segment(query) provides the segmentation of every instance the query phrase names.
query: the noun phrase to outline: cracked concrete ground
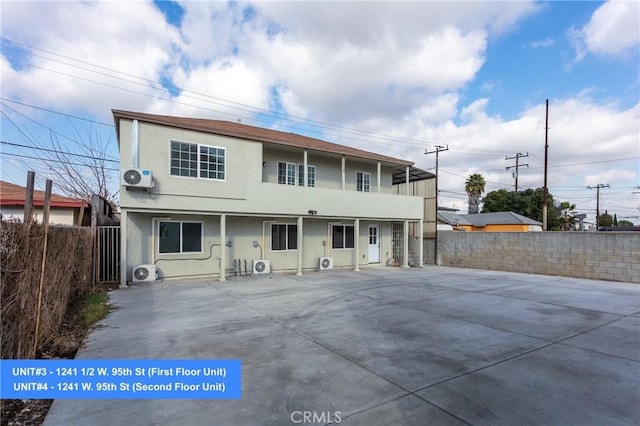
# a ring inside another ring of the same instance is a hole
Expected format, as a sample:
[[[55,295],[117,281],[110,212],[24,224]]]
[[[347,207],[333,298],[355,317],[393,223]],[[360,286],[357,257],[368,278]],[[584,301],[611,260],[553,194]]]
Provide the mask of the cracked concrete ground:
[[[45,425],[271,425],[306,424],[300,412],[315,412],[321,425],[332,420],[347,425],[484,425],[540,424],[621,425],[640,424],[640,286],[635,284],[431,266],[423,269],[371,268],[359,272],[339,271],[307,274],[303,276],[237,277],[222,283],[214,281],[171,282],[141,285],[111,293],[111,300],[118,308],[87,339],[77,358],[90,359],[240,359],[242,363],[242,400],[55,400]]]

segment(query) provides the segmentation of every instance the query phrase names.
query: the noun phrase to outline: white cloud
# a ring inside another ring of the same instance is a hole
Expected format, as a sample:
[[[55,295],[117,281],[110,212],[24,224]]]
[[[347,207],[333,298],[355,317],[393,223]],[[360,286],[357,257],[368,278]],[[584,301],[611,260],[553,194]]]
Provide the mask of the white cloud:
[[[514,160],[505,160],[506,156],[512,157],[518,152],[530,154],[520,160],[520,165],[529,164],[529,168],[521,167],[519,175],[519,189],[542,187],[544,180],[545,104],[533,105],[514,119],[507,120],[487,113],[488,99],[481,98],[459,106],[458,120],[446,119],[436,123],[425,122],[401,123],[386,122],[378,127],[367,127],[367,123],[358,123],[358,128],[370,128],[374,131],[449,146],[449,151],[440,153],[440,188],[446,191],[440,194],[441,205],[458,208],[466,212],[464,181],[471,174],[477,172],[483,175],[487,183],[487,192],[502,188],[513,189],[512,171],[506,171],[505,167],[515,165]],[[627,210],[635,208],[628,194],[631,190],[627,182],[639,182],[640,148],[640,104],[623,110],[614,104],[599,104],[583,93],[576,97],[551,100],[549,118],[549,165],[548,180],[550,189],[556,199],[569,200],[578,204],[579,210],[591,213],[594,195],[590,194],[585,185],[596,183],[609,183],[619,191],[617,195]],[[435,166],[435,154],[424,156],[424,145],[399,144],[390,149],[370,144],[367,148],[382,150],[395,156],[415,160],[417,166],[430,169]],[[617,161],[624,158],[632,160]]]
[[[150,112],[172,115],[181,115],[208,118],[216,118],[234,121],[240,117],[246,116],[248,111],[255,111],[256,108],[269,109],[269,93],[268,86],[262,73],[238,58],[231,58],[217,61],[187,70],[179,69],[172,75],[176,86],[189,89],[173,99],[173,102],[156,101],[150,108]],[[214,93],[216,97],[210,97],[208,93]],[[233,103],[224,100],[233,99]]]
[[[548,47],[552,46],[556,43],[555,42],[552,38],[549,37],[545,39],[544,40],[531,42],[524,45],[522,46],[524,47],[531,48],[535,48]]]
[[[592,186],[594,187],[600,184],[607,185],[611,182],[618,182],[622,180],[631,180],[636,176],[632,171],[616,168],[602,170],[597,173],[586,175],[584,180],[586,186]]]
[[[3,96],[42,106],[53,106],[63,109],[84,109],[105,119],[110,119],[109,109],[126,103],[128,107],[144,108],[150,98],[133,94],[137,91],[149,96],[166,95],[165,90],[149,87],[147,80],[158,81],[164,70],[172,61],[172,51],[180,41],[178,31],[166,23],[162,14],[150,3],[135,2],[129,3],[119,2],[107,3],[7,2],[2,5],[3,37],[27,45],[37,46],[41,51],[3,42],[2,81]],[[19,51],[27,58],[23,68],[15,71],[6,58]],[[67,58],[74,58],[81,61],[74,61]]]
[[[231,54],[236,55],[266,76],[268,86],[282,88],[318,120],[340,122],[375,117],[393,117],[400,119],[436,99],[444,91],[458,90],[471,81],[482,65],[488,37],[503,33],[524,17],[540,9],[532,2],[516,2],[508,4],[486,3],[451,3],[446,7],[430,2],[412,2],[399,4],[390,2],[261,2],[252,6],[218,3],[213,5],[186,2],[183,32],[186,45],[185,57],[196,62]]]
[[[640,3],[636,1],[609,1],[598,8],[593,14],[589,22],[583,27],[579,29],[573,29],[569,31],[569,36],[576,50],[576,61],[582,60],[586,54],[591,53],[609,56],[620,56],[625,54],[631,49],[637,49],[640,42]]]
[[[179,115],[235,120],[252,116],[252,109],[238,104],[268,109],[274,105],[274,91],[284,113],[397,138],[392,143],[388,138],[326,130],[327,139],[415,161],[419,167],[434,168],[435,155],[424,156],[425,148],[449,144],[450,150],[440,154],[440,187],[459,194],[440,194],[444,204],[465,208],[464,179],[473,172],[484,174],[489,190],[512,187],[513,180],[503,157],[529,151],[529,169],[522,169],[518,182],[524,187],[540,187],[543,181],[544,135],[544,104],[532,105],[510,120],[489,112],[491,90],[503,90],[499,74],[485,75],[482,98],[470,98],[465,89],[477,79],[485,63],[486,45],[544,6],[521,2],[450,2],[445,4],[433,2],[258,2],[254,7],[241,3],[183,2],[185,12],[180,29],[168,24],[151,2],[63,3],[7,2],[2,11],[3,37],[154,81],[166,76],[185,90],[168,103],[169,92],[161,88],[151,88],[80,69],[87,64],[72,67],[26,54],[26,68],[12,67],[3,48],[0,64],[3,96],[59,110],[86,111],[109,121],[111,107]],[[623,178],[639,180],[637,163],[607,163],[565,167],[561,165],[640,155],[639,105],[628,108],[594,102],[586,91],[580,95],[552,100],[550,115],[550,184],[558,188],[585,186],[585,179]],[[575,32],[584,52],[619,55],[638,43],[637,28],[629,22],[634,12],[620,13],[629,4],[606,3],[594,13],[590,23]],[[529,47],[551,46],[553,38],[530,42]],[[65,72],[102,83],[97,84],[61,75]],[[242,112],[220,99],[233,100]],[[616,31],[609,30],[608,19],[616,24]],[[104,85],[124,87],[128,92]],[[593,196],[587,193],[585,207]],[[144,92],[144,97],[129,91]]]

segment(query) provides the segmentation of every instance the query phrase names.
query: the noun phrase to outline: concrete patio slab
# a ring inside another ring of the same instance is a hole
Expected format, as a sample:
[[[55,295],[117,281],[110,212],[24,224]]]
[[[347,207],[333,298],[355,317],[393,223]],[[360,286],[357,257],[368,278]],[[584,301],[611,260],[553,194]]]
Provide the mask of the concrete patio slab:
[[[350,425],[499,424],[640,424],[640,286],[634,284],[440,267],[406,269],[381,267],[352,271],[310,273],[303,276],[233,277],[226,282],[200,281],[146,284],[112,292],[110,298],[117,308],[89,335],[77,357],[87,359],[240,359],[242,363],[242,399],[226,401],[208,400],[55,400],[45,425],[273,425],[302,424],[302,412],[316,412],[315,424],[341,423]]]

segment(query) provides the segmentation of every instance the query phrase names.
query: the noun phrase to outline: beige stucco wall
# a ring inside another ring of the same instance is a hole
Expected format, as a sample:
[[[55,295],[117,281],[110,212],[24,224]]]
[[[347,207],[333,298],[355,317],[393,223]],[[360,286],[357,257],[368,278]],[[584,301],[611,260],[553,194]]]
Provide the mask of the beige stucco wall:
[[[139,168],[149,168],[153,173],[155,187],[149,192],[121,187],[120,200],[121,207],[127,209],[150,209],[160,211],[222,212],[273,215],[307,215],[309,210],[315,210],[321,216],[409,220],[419,219],[423,216],[422,199],[416,196],[397,196],[390,185],[391,171],[389,167],[383,167],[381,181],[389,184],[381,194],[377,193],[376,165],[348,159],[346,168],[347,190],[341,190],[341,159],[331,155],[323,156],[318,153],[309,153],[309,164],[317,165],[318,187],[312,188],[277,184],[277,161],[302,162],[302,152],[288,149],[275,150],[271,147],[263,148],[261,143],[239,140],[233,138],[140,123]],[[226,149],[226,180],[222,181],[171,176],[169,172],[170,144],[172,140],[222,147]],[[128,168],[132,163],[131,140],[131,121],[122,120],[120,125],[121,167]],[[372,192],[364,193],[355,191],[356,171],[367,171],[372,173]]]
[[[153,213],[128,213],[127,218],[127,253],[128,277],[130,281],[132,268],[141,264],[156,264],[161,278],[217,277],[220,272],[220,218],[216,215],[161,215]],[[297,269],[298,250],[280,251],[271,251],[271,223],[297,224],[297,218],[267,218],[226,216],[226,241],[231,244],[226,249],[226,274],[233,275],[234,259],[240,260],[243,270],[245,259],[250,274],[253,259],[266,259],[270,261],[273,272],[291,272]],[[318,270],[319,257],[334,257],[334,268],[353,268],[355,263],[355,249],[331,249],[330,223],[339,223],[352,225],[354,221],[338,221],[323,219],[310,218],[303,221],[303,271]],[[203,223],[202,253],[172,254],[158,254],[157,221],[162,219],[180,221],[195,221]],[[380,264],[384,265],[392,253],[391,222],[360,221],[358,263],[362,266],[368,265],[370,261],[368,254],[368,233],[370,224],[380,225]],[[253,241],[257,241],[262,248],[253,246]]]
[[[342,190],[342,157],[331,153],[307,152],[308,164],[316,166],[316,188],[277,184],[277,161],[284,161],[300,164],[304,162],[304,150],[278,146],[150,124],[141,122],[139,126],[139,147],[137,168],[151,169],[156,186],[150,191],[121,188],[120,202],[125,218],[126,247],[123,251],[123,270],[130,281],[132,268],[137,265],[155,263],[162,277],[168,278],[217,276],[220,272],[220,251],[225,242],[220,242],[220,214],[226,214],[226,239],[230,246],[225,248],[227,274],[233,274],[234,259],[246,260],[250,271],[253,260],[262,257],[269,260],[274,271],[296,271],[298,264],[298,251],[274,252],[270,250],[270,221],[296,224],[299,217],[304,217],[302,270],[317,270],[319,258],[325,256],[333,257],[335,267],[354,268],[356,255],[354,249],[332,250],[329,235],[329,222],[353,224],[355,219],[360,219],[358,264],[368,265],[368,224],[375,223],[380,225],[380,263],[384,265],[392,253],[391,221],[422,221],[424,210],[424,199],[420,196],[397,195],[391,184],[391,166],[381,164],[381,193],[377,192],[377,162],[346,158],[346,189]],[[171,140],[226,148],[226,175],[224,181],[170,176],[170,144]],[[203,252],[180,255],[161,255],[157,254],[157,218],[203,221]],[[120,120],[119,137],[122,171],[132,167],[132,121]],[[371,192],[356,192],[356,175],[358,171],[371,173]],[[253,246],[253,241],[258,241],[264,252]]]
[[[342,157],[338,155],[332,155],[308,150],[307,159],[307,164],[316,167],[316,188],[342,189]],[[285,162],[304,164],[304,149],[285,149],[271,145],[265,145],[263,152],[263,182],[277,183],[277,162]],[[377,163],[370,161],[358,161],[354,159],[345,159],[345,179],[346,189],[350,191],[356,191],[356,172],[365,172],[371,174],[370,192],[378,192],[377,175]],[[391,182],[392,168],[381,164],[380,193],[393,193]]]
[[[49,220],[49,224],[70,225],[75,225],[78,213],[78,209],[53,207],[50,209]],[[5,219],[13,217],[22,221],[24,217],[24,211],[22,208],[8,207],[1,207],[0,212]],[[40,208],[36,208],[33,212],[38,223],[42,223],[43,214],[43,210]]]

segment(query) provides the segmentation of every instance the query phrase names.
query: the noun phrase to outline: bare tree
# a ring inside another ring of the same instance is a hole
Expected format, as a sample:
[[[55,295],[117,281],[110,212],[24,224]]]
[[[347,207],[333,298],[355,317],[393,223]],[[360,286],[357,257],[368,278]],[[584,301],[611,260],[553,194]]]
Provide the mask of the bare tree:
[[[2,108],[0,112],[16,129],[28,145],[23,145],[19,143],[2,141],[2,143],[36,151],[35,157],[31,151],[28,155],[16,154],[20,158],[37,159],[41,161],[35,165],[33,161],[18,160],[26,170],[35,170],[50,177],[61,192],[71,197],[89,200],[93,194],[98,194],[114,206],[118,206],[118,159],[108,155],[108,150],[111,134],[107,138],[91,125],[81,131],[70,119],[68,123],[73,130],[72,137],[56,131],[50,126],[45,125],[2,102]],[[17,116],[34,125],[30,126],[20,125],[6,113],[10,110]],[[34,132],[37,127],[41,127],[48,131],[49,143],[42,142],[44,138]],[[95,122],[102,125],[106,124]]]
[[[61,143],[57,133],[50,131],[50,140],[53,150],[49,151],[49,159],[57,161],[55,167],[50,164],[50,172],[55,180],[57,187],[67,195],[83,199],[90,199],[93,194],[97,194],[116,206],[118,199],[118,191],[112,192],[109,185],[117,174],[118,170],[115,161],[107,158],[108,143],[101,134],[89,127],[85,133],[80,132],[77,127],[72,124],[75,133],[73,153]]]

